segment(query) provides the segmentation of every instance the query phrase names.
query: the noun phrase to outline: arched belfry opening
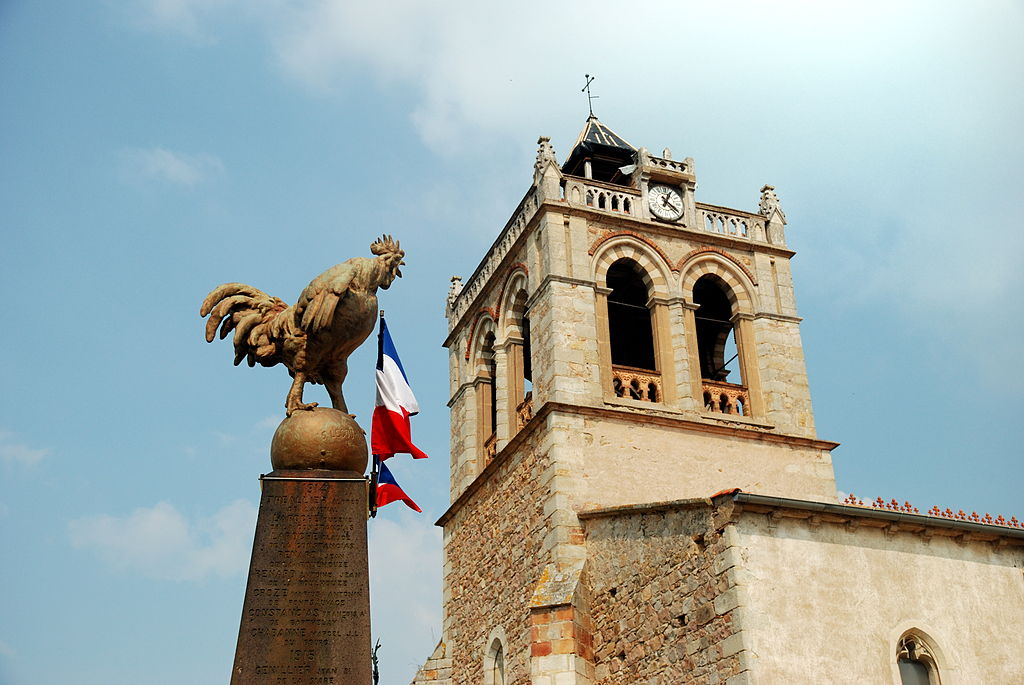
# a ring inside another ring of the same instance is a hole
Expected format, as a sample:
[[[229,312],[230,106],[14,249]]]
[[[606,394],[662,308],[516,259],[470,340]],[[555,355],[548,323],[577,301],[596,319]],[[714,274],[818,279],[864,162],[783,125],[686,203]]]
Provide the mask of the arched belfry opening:
[[[693,290],[693,301],[697,308],[694,314],[694,320],[704,408],[709,411],[744,416],[751,416],[750,399],[747,389],[741,346],[743,344],[734,321],[735,313],[729,287],[718,275],[706,274],[696,281]]]
[[[481,444],[485,463],[495,456],[496,448],[497,408],[497,368],[495,356],[495,335],[492,330],[485,334],[481,348],[479,362],[479,377],[482,382],[479,394],[478,413],[479,419]]]
[[[648,306],[650,294],[642,274],[641,267],[633,260],[625,258],[617,261],[608,269],[606,280],[607,286],[611,291],[608,296],[608,313],[611,359],[613,365],[652,371],[656,371],[655,352],[651,312]]]
[[[510,406],[514,411],[510,425],[514,427],[513,433],[523,429],[533,416],[531,331],[529,318],[526,311],[527,294],[525,290],[521,290],[513,298],[510,313],[512,325],[507,348],[509,359],[508,369],[509,373]]]
[[[705,275],[694,284],[693,299],[698,308],[695,313],[695,318],[701,375],[702,379],[743,384],[738,369],[735,341],[732,306],[722,281],[713,275]]]

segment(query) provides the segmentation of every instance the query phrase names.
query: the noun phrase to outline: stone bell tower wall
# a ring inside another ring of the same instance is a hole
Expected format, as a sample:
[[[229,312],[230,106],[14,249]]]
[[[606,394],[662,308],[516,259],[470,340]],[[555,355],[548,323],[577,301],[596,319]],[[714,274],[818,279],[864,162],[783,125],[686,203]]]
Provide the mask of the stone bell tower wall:
[[[620,409],[602,409],[557,405],[547,419],[549,425],[562,427],[568,439],[559,445],[556,454],[560,463],[582,475],[571,484],[571,509],[578,510],[703,497],[728,489],[834,503],[836,495],[830,450],[835,444],[724,425],[712,426],[672,416]],[[638,431],[643,431],[644,440],[636,440]]]
[[[518,448],[491,462],[438,523],[444,527],[443,615],[443,637],[446,654],[451,655],[451,668],[457,683],[488,683],[484,675],[485,654],[493,628],[503,629],[506,683],[530,683],[531,663],[531,635],[530,598],[546,564],[550,562],[555,541],[551,534],[553,513],[549,508],[555,474],[549,455],[553,445],[553,432],[532,431]]]

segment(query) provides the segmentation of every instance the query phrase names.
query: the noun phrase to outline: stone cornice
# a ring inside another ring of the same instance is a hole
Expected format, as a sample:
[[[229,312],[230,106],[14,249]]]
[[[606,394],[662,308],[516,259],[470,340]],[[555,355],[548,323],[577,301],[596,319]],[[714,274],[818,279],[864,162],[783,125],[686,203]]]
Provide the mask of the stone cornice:
[[[617,506],[611,507],[583,510],[577,512],[578,517],[583,520],[638,514],[657,513],[679,509],[687,509],[712,508],[713,504],[710,498],[692,498],[687,499]]]
[[[775,524],[783,519],[806,523],[812,527],[825,523],[881,529],[891,533],[900,532],[919,534],[926,529],[936,534],[954,538],[970,535],[973,541],[992,541],[998,539],[1013,540],[1015,545],[1024,546],[1024,530],[975,522],[946,519],[923,515],[830,503],[762,495],[731,490],[706,498],[696,498],[618,506],[578,511],[578,517],[583,521],[601,518],[659,513],[667,511],[706,508],[719,508],[726,518],[719,523],[734,522],[744,514],[767,514]],[[731,512],[723,507],[731,504]]]
[[[752,319],[768,319],[791,323],[801,323],[803,319],[802,317],[789,315],[779,314],[768,312],[759,312],[753,315]]]

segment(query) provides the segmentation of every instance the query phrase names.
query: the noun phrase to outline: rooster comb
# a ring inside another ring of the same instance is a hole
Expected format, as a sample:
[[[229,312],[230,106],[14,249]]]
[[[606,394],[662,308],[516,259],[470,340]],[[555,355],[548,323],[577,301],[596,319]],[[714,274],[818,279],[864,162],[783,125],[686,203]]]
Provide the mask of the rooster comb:
[[[391,253],[398,253],[402,252],[399,242],[394,240],[390,235],[383,235],[370,245],[371,254],[378,255],[383,255]]]

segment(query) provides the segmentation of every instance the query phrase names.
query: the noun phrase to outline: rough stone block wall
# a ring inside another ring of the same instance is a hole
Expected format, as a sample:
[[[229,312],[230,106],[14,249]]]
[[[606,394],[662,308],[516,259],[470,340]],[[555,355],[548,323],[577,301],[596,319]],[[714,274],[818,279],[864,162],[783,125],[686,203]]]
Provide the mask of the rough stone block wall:
[[[710,507],[657,511],[641,510],[585,519],[589,556],[583,580],[589,596],[593,628],[594,682],[599,685],[649,683],[710,684],[742,681],[741,648],[732,577],[722,560],[727,556],[727,543],[710,525]]]
[[[447,652],[451,659],[451,685],[483,682],[483,656],[488,636],[495,626],[503,627],[508,640],[505,649],[506,681],[508,685],[527,685],[530,681],[531,646],[530,595],[549,559],[541,547],[545,537],[546,516],[544,510],[547,489],[544,474],[549,462],[545,447],[535,444],[540,431],[528,437],[521,449],[505,461],[494,465],[495,472],[479,484],[478,488],[444,526],[452,532],[446,543],[447,574],[446,579],[447,598],[444,630]]]

